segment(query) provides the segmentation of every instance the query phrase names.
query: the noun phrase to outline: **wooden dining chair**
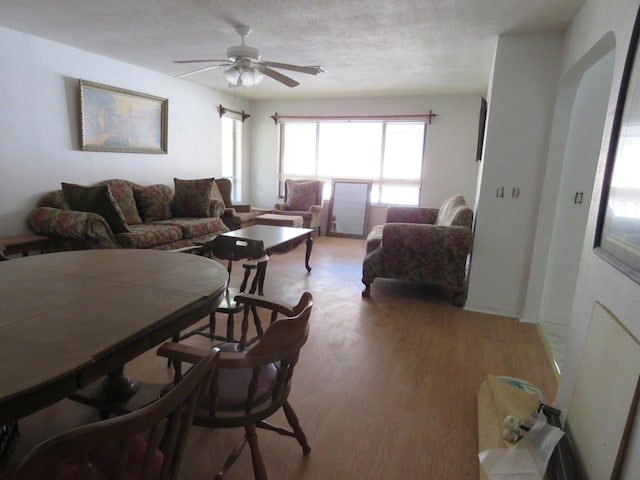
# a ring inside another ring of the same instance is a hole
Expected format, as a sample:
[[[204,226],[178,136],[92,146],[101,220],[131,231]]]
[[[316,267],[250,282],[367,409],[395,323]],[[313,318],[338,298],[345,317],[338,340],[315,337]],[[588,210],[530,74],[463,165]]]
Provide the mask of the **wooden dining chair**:
[[[194,425],[211,428],[244,428],[245,434],[242,440],[232,451],[214,478],[220,480],[237,459],[246,443],[250,446],[255,480],[268,480],[267,472],[259,449],[256,428],[262,428],[295,438],[301,446],[304,456],[310,452],[310,447],[296,415],[288,400],[295,367],[298,361],[300,350],[307,340],[309,331],[309,319],[313,303],[312,293],[305,292],[295,307],[269,300],[259,295],[241,294],[238,299],[244,306],[243,331],[254,307],[272,311],[272,323],[266,328],[262,337],[251,347],[244,350],[238,342],[219,345],[221,350],[220,367],[217,380],[217,402],[207,401],[200,405],[194,418]],[[181,362],[195,363],[207,354],[207,350],[184,344],[169,342],[160,347],[157,354],[171,359],[179,381]],[[287,428],[274,425],[266,421],[272,415],[281,408],[289,424]]]
[[[247,291],[252,294],[258,291],[260,295],[261,276],[265,273],[268,256],[266,255],[263,242],[258,240],[246,240],[219,235],[200,246],[190,247],[178,251],[191,253],[226,261],[230,280],[221,302],[215,311],[211,312],[208,325],[203,325],[181,335],[175,335],[171,340],[178,341],[197,334],[220,341],[229,342],[234,340],[235,315],[239,314],[244,306],[236,300],[238,294]],[[241,284],[237,286],[231,286],[231,276],[233,263],[242,260],[243,275]],[[226,331],[224,335],[216,332],[216,314],[223,314],[227,316]],[[261,335],[262,328],[258,318],[255,314],[256,326]]]
[[[9,478],[14,480],[177,480],[188,434],[197,408],[204,397],[215,401],[215,389],[220,351],[214,348],[208,352],[188,371],[177,385],[153,403],[135,412],[75,428],[45,441],[32,449],[19,464]]]

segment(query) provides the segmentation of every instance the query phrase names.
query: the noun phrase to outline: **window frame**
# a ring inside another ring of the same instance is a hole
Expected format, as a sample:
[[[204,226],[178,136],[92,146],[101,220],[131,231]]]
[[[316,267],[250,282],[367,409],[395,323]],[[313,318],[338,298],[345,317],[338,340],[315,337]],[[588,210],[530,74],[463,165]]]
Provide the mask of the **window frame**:
[[[238,204],[241,200],[242,182],[242,138],[244,121],[233,117],[221,116],[221,147],[225,144],[225,140],[222,136],[224,135],[226,130],[224,126],[224,122],[232,122],[231,135],[232,135],[231,144],[231,174],[225,170],[225,159],[222,158],[221,171],[223,177],[227,178],[231,181],[232,185],[231,193],[233,202]],[[225,153],[221,152],[223,158]]]
[[[426,154],[427,136],[427,127],[430,122],[428,118],[420,116],[402,116],[407,118],[400,119],[396,116],[383,117],[333,117],[313,118],[297,117],[292,120],[278,120],[279,129],[278,174],[278,194],[280,198],[284,198],[284,179],[306,179],[321,180],[325,182],[325,200],[330,197],[331,183],[332,179],[344,180],[353,179],[372,180],[372,187],[371,191],[372,197],[371,205],[387,206],[392,205],[420,205],[422,185]],[[318,174],[320,142],[320,124],[329,122],[335,123],[375,122],[382,123],[380,143],[380,168],[377,177],[365,176],[322,176]],[[423,124],[420,170],[419,178],[409,179],[387,178],[383,176],[387,135],[387,125],[401,123]],[[286,126],[291,124],[310,124],[315,125],[315,147],[314,174],[299,175],[283,173],[285,154]],[[386,203],[381,201],[382,189],[386,186],[413,186],[418,188],[417,200],[415,204]]]

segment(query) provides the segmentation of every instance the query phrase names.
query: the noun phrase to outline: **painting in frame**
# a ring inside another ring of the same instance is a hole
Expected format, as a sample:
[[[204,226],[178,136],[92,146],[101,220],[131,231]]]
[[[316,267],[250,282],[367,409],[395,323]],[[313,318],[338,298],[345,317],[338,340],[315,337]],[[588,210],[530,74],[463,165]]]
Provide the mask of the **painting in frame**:
[[[79,80],[80,101],[81,145],[82,150],[89,151],[162,154],[167,154],[168,100],[164,98],[84,80]]]
[[[640,36],[640,9],[635,22],[623,72],[613,125],[604,177],[594,245],[596,253],[634,281],[640,284],[640,64],[638,43]]]

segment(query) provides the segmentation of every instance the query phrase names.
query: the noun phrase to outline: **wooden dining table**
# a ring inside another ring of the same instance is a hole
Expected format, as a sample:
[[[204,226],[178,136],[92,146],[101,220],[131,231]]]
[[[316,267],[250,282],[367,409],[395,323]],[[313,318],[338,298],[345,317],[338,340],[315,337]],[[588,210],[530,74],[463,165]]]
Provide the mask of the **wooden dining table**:
[[[65,398],[108,374],[120,381],[127,380],[128,396],[135,391],[136,385],[122,375],[124,364],[206,316],[218,306],[228,281],[228,272],[219,263],[201,256],[154,250],[111,249],[62,252],[31,256],[0,262],[0,425],[14,421]]]

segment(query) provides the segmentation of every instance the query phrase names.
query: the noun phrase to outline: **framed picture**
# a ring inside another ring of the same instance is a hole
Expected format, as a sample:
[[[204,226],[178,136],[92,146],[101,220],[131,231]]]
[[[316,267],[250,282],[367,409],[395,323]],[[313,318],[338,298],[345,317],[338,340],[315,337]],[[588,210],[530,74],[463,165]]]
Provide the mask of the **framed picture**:
[[[480,113],[479,122],[479,130],[478,135],[477,146],[476,161],[481,161],[482,157],[484,140],[486,123],[487,111],[487,104],[486,100],[483,96],[481,99]]]
[[[167,135],[168,99],[87,81],[79,80],[80,100],[81,150],[91,151],[167,154]]]
[[[637,14],[625,63],[613,125],[605,172],[594,247],[596,253],[635,281],[640,284],[640,63],[638,46],[640,25],[640,10]]]

